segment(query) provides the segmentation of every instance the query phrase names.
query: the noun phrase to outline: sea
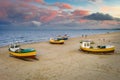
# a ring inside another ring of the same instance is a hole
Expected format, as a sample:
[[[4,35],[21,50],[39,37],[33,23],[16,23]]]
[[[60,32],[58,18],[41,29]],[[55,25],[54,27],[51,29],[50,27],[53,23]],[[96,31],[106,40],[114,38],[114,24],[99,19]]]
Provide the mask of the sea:
[[[49,41],[50,38],[54,38],[59,35],[64,36],[62,35],[67,34],[70,38],[77,37],[84,35],[87,35],[100,34],[108,33],[109,31],[109,33],[114,32],[120,32],[120,30],[104,29],[106,30],[102,29],[42,29],[40,30],[0,30],[0,47],[6,46],[12,44],[10,43],[18,42],[22,44],[29,43],[40,42]]]

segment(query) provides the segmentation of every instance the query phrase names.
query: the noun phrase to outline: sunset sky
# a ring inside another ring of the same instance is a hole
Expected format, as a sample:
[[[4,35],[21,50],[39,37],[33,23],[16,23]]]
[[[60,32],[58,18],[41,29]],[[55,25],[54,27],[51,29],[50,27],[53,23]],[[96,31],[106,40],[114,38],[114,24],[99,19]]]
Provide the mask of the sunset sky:
[[[94,29],[105,28],[109,29],[114,28],[120,28],[120,0],[0,0],[0,29],[4,27],[3,26],[7,28],[15,26],[17,26],[17,28],[23,28],[27,26],[27,28],[49,28],[56,28],[79,29]]]

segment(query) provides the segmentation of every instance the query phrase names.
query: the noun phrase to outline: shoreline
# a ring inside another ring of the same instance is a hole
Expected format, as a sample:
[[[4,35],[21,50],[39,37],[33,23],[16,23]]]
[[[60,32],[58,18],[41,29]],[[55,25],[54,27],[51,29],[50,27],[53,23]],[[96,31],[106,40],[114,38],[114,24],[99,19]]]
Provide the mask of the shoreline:
[[[20,45],[25,45],[37,43],[42,43],[50,41],[48,40],[44,41],[33,42],[23,43],[20,43]],[[108,34],[111,33],[109,34],[116,33],[120,33],[118,32],[105,32],[107,33],[95,34],[86,35],[89,36],[100,35],[104,34]],[[9,46],[9,44],[7,45],[0,46],[0,48],[3,48]],[[68,39],[77,38],[81,37],[82,36],[78,36],[76,37],[71,37]]]
[[[63,45],[50,44],[47,40],[46,42],[41,42],[26,44],[22,44],[21,47],[24,48],[33,48],[37,50],[38,59],[40,59],[38,61],[34,60],[27,61],[9,56],[8,50],[8,46],[0,48],[0,76],[1,80],[22,80],[20,79],[27,80],[119,80],[120,78],[120,37],[120,32],[114,32],[112,33],[98,34],[87,36],[87,38],[78,37],[67,39]],[[80,47],[80,40],[88,40],[88,39],[92,40],[97,44],[110,44],[115,46],[115,54],[108,55],[106,54],[95,54],[79,51]],[[101,39],[105,38],[105,41],[101,40]]]

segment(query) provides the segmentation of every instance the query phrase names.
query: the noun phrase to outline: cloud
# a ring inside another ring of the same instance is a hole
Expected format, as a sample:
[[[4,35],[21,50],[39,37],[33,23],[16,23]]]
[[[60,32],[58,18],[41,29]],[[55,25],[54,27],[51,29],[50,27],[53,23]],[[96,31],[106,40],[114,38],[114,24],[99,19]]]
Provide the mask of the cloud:
[[[35,2],[42,3],[45,1],[43,0],[35,0]]]
[[[18,27],[24,26],[22,28],[26,27],[30,28],[29,27],[33,28],[31,27],[35,28],[33,27],[41,27],[42,23],[38,21],[34,21],[36,20],[32,21],[23,22],[15,24],[15,23],[11,25],[14,26],[20,26]]]
[[[56,6],[61,9],[72,9],[72,6],[70,4],[64,3],[60,3],[58,2],[53,5]]]
[[[31,2],[36,2],[41,3],[45,1],[43,0],[16,0],[15,2],[12,0],[3,0],[5,1],[0,1],[0,18],[2,19],[4,18],[11,21],[12,22],[23,22],[30,21],[34,20],[44,22],[48,22],[55,19],[58,14],[58,13],[60,11],[54,10],[51,8],[50,9],[42,7],[41,8],[32,4]],[[61,6],[61,4],[57,4],[58,7],[64,9],[70,9],[72,8],[71,5],[64,3],[63,2]],[[46,6],[48,7],[48,5],[43,5]],[[64,15],[61,13],[59,13],[60,14]]]
[[[11,2],[7,0],[2,0],[4,1],[1,0],[0,3],[0,19],[6,18],[8,13],[7,14],[7,10],[11,5],[12,7],[12,3]]]
[[[89,11],[85,10],[76,10],[72,12],[73,15],[78,16],[84,16],[89,15]]]
[[[72,6],[69,4],[64,4],[66,3],[62,4],[62,7],[68,9],[72,9]]]
[[[104,1],[102,0],[88,0],[89,2],[96,3],[102,3]]]
[[[29,2],[33,2],[33,1],[42,3],[43,2],[45,1],[41,0],[23,0],[19,1],[17,0],[16,2],[12,2],[12,0],[3,0],[5,1],[0,1],[0,19],[3,19],[4,18],[14,22],[18,22],[31,21],[33,20],[45,22],[49,22],[49,21],[54,19],[56,17],[57,13],[57,11],[50,9],[40,7],[42,8],[39,8],[39,7],[32,4]]]
[[[43,23],[36,21],[32,21],[32,24],[36,26],[39,26]]]
[[[40,17],[40,21],[44,22],[48,22],[54,19],[58,13],[57,11],[49,11],[49,12],[45,14],[47,15],[42,14],[44,15]]]
[[[20,1],[28,2],[32,2],[34,0],[22,0]]]
[[[22,0],[20,1],[28,2],[32,2],[43,3],[45,1],[43,0]]]
[[[100,13],[98,12],[99,13],[94,13],[90,15],[84,17],[85,19],[94,20],[100,21],[107,20],[114,20],[114,19],[111,15],[107,14]]]
[[[108,26],[108,28],[111,24],[113,28],[115,25],[116,27],[120,25],[120,23],[117,21],[120,21],[120,19],[119,18],[115,18],[108,14],[98,13],[96,13],[90,14],[90,11],[86,10],[85,11],[83,7],[83,10],[79,9],[71,11],[72,10],[72,6],[70,4],[64,3],[60,3],[58,2],[54,4],[47,4],[43,5],[44,2],[45,4],[44,0],[0,0],[0,24],[3,25],[10,25],[12,22],[12,26],[14,24],[19,25],[19,27],[21,27],[20,24],[24,26],[26,26],[30,27],[30,26],[34,28],[33,26],[46,26],[44,25],[53,26],[57,26],[62,27],[60,26],[65,26],[73,28],[77,26],[77,27],[84,28],[89,28],[89,26],[91,26],[95,25],[95,26],[91,28],[98,28],[102,26]],[[111,8],[108,10],[108,8],[102,7],[109,12],[109,11]],[[117,8],[116,11],[118,10]],[[92,1],[94,2],[94,0]],[[37,6],[36,4],[37,2]],[[40,7],[39,5],[40,3]],[[113,7],[112,9],[114,9]],[[114,12],[113,10],[112,12]],[[96,1],[98,0],[95,0]],[[83,27],[84,26],[86,27]]]
[[[33,19],[37,16],[39,8],[38,7],[33,5],[26,2],[20,1],[12,2],[12,0],[3,0],[5,1],[0,1],[0,20],[2,18],[7,19],[13,21],[21,21],[19,22],[26,20]],[[32,0],[27,0],[30,1]]]
[[[7,17],[7,14],[5,10],[4,9],[0,9],[0,18],[2,19]]]
[[[80,19],[79,22],[81,23],[85,23],[89,21],[85,19],[84,19]]]
[[[6,8],[12,5],[12,2],[8,0],[0,0],[0,8]]]

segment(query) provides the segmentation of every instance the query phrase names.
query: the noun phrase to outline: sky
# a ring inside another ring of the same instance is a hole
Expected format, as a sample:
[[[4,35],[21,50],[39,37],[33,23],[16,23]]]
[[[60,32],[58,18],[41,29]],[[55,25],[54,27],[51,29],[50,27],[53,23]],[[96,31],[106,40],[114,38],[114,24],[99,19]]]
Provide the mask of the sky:
[[[37,28],[35,29],[44,28],[55,28],[77,29],[102,29],[100,28],[107,29],[116,28],[120,28],[120,0],[0,0],[0,29],[5,28],[27,28]]]

